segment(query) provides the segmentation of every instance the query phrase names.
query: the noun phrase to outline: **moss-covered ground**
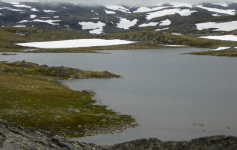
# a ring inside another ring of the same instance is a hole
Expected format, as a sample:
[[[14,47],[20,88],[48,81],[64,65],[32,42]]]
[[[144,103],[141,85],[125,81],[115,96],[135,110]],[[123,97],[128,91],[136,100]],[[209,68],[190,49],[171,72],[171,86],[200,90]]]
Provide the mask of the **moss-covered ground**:
[[[108,128],[114,127],[113,128],[124,126],[134,126],[135,120],[130,116],[117,114],[117,113],[107,109],[107,107],[103,105],[95,105],[96,101],[92,99],[91,95],[69,89],[57,81],[50,81],[45,79],[52,77],[49,75],[42,75],[46,78],[39,78],[39,75],[42,76],[34,67],[25,69],[21,67],[7,65],[1,62],[0,65],[0,118],[7,121],[13,125],[22,127],[28,129],[43,131],[50,134],[71,137],[81,137],[87,135],[89,131],[97,131],[92,134],[114,132]],[[104,130],[108,129],[108,131]]]
[[[232,49],[220,50],[216,51],[212,50],[207,51],[193,52],[187,54],[198,55],[205,55],[216,56],[220,56],[233,57],[237,57],[237,49],[231,48]]]

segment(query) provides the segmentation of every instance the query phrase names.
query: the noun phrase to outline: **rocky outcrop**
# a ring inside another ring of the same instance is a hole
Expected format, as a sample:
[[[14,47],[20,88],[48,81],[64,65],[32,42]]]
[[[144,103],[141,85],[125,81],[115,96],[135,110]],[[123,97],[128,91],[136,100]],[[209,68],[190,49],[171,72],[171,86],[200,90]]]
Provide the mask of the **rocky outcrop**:
[[[41,65],[41,66],[35,63],[27,62],[23,60],[24,61],[12,62],[14,63],[1,62],[5,65],[17,67],[21,67],[21,70],[27,71],[26,68],[33,68],[37,71],[43,75],[59,77],[62,77],[68,79],[75,79],[94,78],[119,78],[122,76],[114,74],[107,71],[97,71],[83,70],[75,68],[70,68],[62,66],[58,67],[52,66],[54,67],[50,67],[46,65]],[[4,70],[8,71],[12,71],[8,69],[6,69]]]
[[[109,150],[146,150],[150,149],[163,150],[232,150],[237,149],[237,137],[220,135],[220,136],[201,137],[201,138],[194,139],[190,141],[173,141],[163,142],[159,140],[154,138],[146,139],[142,139],[123,143],[114,145],[110,147],[109,146]]]
[[[74,141],[67,139],[62,138],[58,136],[53,136],[36,131],[27,131],[23,129],[19,126],[14,127],[10,126],[7,122],[0,120],[0,149],[3,150],[26,150],[31,149],[40,150],[44,150],[48,149],[53,150],[81,150],[81,149],[85,150],[89,150],[94,149],[101,150],[104,148],[101,146],[97,146],[94,144],[90,144],[79,142]]]

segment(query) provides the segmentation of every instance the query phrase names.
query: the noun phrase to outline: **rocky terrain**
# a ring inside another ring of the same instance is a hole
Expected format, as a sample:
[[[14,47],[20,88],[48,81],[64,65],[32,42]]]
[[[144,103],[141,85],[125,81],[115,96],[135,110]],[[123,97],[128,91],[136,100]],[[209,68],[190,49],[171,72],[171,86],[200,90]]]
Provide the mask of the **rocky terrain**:
[[[56,29],[74,31],[81,33],[98,34],[123,32],[138,31],[158,31],[163,30],[167,32],[187,34],[220,33],[225,31],[216,31],[215,28],[208,28],[201,30],[197,28],[197,23],[214,22],[227,22],[236,20],[237,3],[233,2],[225,3],[212,3],[190,4],[181,3],[179,4],[155,4],[152,6],[147,6],[135,7],[114,5],[112,6],[101,5],[93,6],[85,6],[80,4],[64,3],[36,2],[22,2],[18,3],[14,2],[0,2],[0,27],[37,27],[47,29]],[[24,36],[28,36],[27,34],[21,33],[17,33]]]
[[[25,130],[18,126],[13,126],[7,122],[0,119],[0,149],[3,150],[16,150],[14,149],[23,150],[33,149],[38,150],[44,150],[48,149],[57,150],[152,150],[165,150],[163,149],[172,150],[229,150],[233,150],[237,148],[237,137],[229,136],[219,136],[203,137],[189,141],[170,141],[164,142],[154,138],[146,139],[140,139],[133,141],[117,144],[109,146],[101,145],[97,145],[89,143],[85,143],[63,138],[59,136],[55,135],[54,136],[37,131],[31,130]]]
[[[159,48],[165,45],[180,45],[211,48],[223,45],[230,47],[229,49],[218,51],[196,52],[190,54],[201,55],[226,56],[236,57],[237,53],[234,46],[237,42],[225,41],[217,41],[197,38],[200,36],[211,35],[237,35],[236,16],[237,2],[221,3],[205,3],[192,5],[188,4],[162,4],[150,6],[133,7],[127,6],[108,6],[102,5],[98,6],[86,6],[78,4],[67,3],[31,2],[1,2],[0,4],[0,52],[92,52],[89,50],[112,49],[128,49]],[[122,149],[120,150],[133,149],[149,149],[218,150],[237,149],[237,137],[219,135],[221,136],[204,137],[187,141],[174,141],[164,142],[154,138],[137,140],[109,146],[98,145],[73,141],[67,138],[61,138],[69,135],[78,137],[87,136],[92,136],[98,134],[119,133],[129,128],[137,126],[136,122],[131,116],[119,115],[110,110],[106,110],[106,106],[102,106],[92,105],[95,101],[91,98],[95,93],[89,90],[77,91],[71,91],[61,85],[59,79],[109,78],[120,78],[120,76],[106,71],[96,72],[64,67],[63,66],[51,67],[22,61],[12,63],[0,62],[0,75],[4,82],[0,82],[0,92],[1,92],[0,103],[0,149],[6,150],[17,149],[21,150],[32,149],[53,149],[57,150],[64,149],[83,149],[87,150],[92,149],[105,150]],[[41,49],[31,50],[24,47],[18,47],[15,43],[72,39],[84,39],[87,38],[114,39],[120,39],[132,41],[136,41],[136,43],[125,46],[91,47],[89,48],[55,50]],[[1,55],[15,55],[15,53],[4,53]],[[232,24],[225,28],[226,24]],[[43,85],[38,86],[42,81]],[[76,121],[75,118],[81,118]],[[58,106],[54,105],[58,102]],[[65,126],[59,126],[65,124]]]
[[[16,67],[20,67],[22,71],[25,70],[27,70],[27,68],[34,68],[36,72],[37,71],[40,71],[38,72],[43,74],[42,75],[58,77],[61,77],[67,79],[76,79],[93,78],[112,78],[114,77],[119,78],[122,76],[114,74],[107,71],[100,71],[102,72],[94,71],[87,71],[75,68],[70,68],[62,66],[58,67],[57,66],[51,67],[46,66],[48,65],[41,65],[41,66],[35,63],[27,62],[23,61],[10,63],[6,62],[3,62],[5,65],[10,66]],[[4,71],[9,72],[11,72],[11,70],[7,69],[9,70],[4,70]],[[2,70],[3,72],[3,68]],[[23,74],[22,72],[21,74]]]

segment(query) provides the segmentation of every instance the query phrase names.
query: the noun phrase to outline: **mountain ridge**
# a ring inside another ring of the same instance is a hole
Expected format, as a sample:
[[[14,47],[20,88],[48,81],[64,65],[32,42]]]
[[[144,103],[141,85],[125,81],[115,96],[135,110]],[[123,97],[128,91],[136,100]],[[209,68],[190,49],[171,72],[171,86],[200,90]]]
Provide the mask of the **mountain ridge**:
[[[75,31],[80,33],[93,34],[100,34],[135,31],[158,31],[163,30],[167,32],[179,32],[183,34],[192,33],[196,34],[204,32],[202,30],[198,30],[196,23],[203,23],[211,21],[219,21],[223,22],[236,20],[237,3],[224,4],[208,3],[204,3],[196,5],[183,5],[177,6],[170,4],[165,4],[158,6],[153,6],[149,7],[145,6],[138,7],[116,6],[106,6],[102,5],[98,6],[86,6],[69,3],[58,3],[52,4],[48,2],[43,3],[37,2],[0,2],[0,27],[37,27],[41,28],[65,30]],[[171,23],[163,25],[162,24],[167,18]],[[208,32],[215,33],[214,29],[207,28]]]

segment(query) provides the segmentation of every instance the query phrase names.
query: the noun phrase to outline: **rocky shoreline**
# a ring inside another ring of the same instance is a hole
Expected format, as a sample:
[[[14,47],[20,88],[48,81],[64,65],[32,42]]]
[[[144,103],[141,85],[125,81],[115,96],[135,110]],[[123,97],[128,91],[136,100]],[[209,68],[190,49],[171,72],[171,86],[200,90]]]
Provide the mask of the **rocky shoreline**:
[[[62,138],[57,135],[52,135],[37,131],[33,130],[26,130],[18,126],[14,126],[5,121],[0,119],[0,149],[5,150],[30,150],[28,149],[37,150],[46,150],[50,149],[51,150],[149,150],[153,149],[160,150],[216,150],[232,150],[237,149],[237,137],[231,136],[227,136],[221,135],[217,136],[203,137],[191,140],[192,141],[170,141],[164,142],[159,140],[155,138],[143,139],[127,142],[122,143],[109,146],[105,145],[96,145],[91,143],[87,143],[75,141],[68,138]]]

